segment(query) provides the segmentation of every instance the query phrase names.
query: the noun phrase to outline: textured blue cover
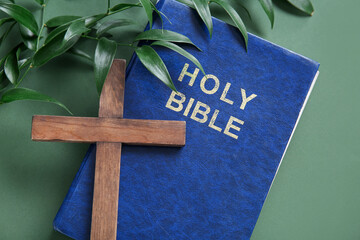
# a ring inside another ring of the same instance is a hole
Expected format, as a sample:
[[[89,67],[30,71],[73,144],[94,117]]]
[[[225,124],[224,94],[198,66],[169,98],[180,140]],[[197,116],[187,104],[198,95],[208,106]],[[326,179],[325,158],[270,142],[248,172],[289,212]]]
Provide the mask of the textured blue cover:
[[[213,74],[219,79],[220,85],[218,91],[213,94],[205,94],[199,86],[203,75],[200,71],[192,87],[188,85],[190,77],[186,75],[181,83],[177,80],[186,62],[190,64],[187,72],[194,72],[195,66],[181,56],[167,50],[158,49],[168,68],[178,90],[187,97],[181,112],[177,112],[165,107],[171,92],[167,87],[149,73],[135,56],[129,66],[125,94],[125,118],[176,120],[187,120],[186,146],[182,148],[124,146],[122,152],[118,223],[118,239],[249,239],[254,227],[300,112],[319,66],[318,63],[277,46],[253,35],[249,36],[248,54],[245,52],[241,36],[235,28],[215,19],[213,39],[209,39],[206,28],[193,10],[173,0],[165,0],[161,8],[173,24],[165,23],[166,29],[174,30],[190,37],[204,52],[200,52],[191,47],[185,47],[200,60],[207,74]],[[95,148],[91,146],[63,204],[54,221],[55,229],[75,239],[88,239],[90,230]],[[206,123],[200,123],[190,118],[197,100],[211,107]],[[242,130],[230,129],[239,138],[235,139],[223,133],[230,115],[244,121],[243,125],[233,122]],[[248,102],[244,110],[239,109],[242,102],[241,89],[245,89],[247,97],[254,93],[257,97]],[[219,112],[215,125],[221,128],[221,133],[207,126],[216,108]],[[233,106],[219,99],[227,82],[232,84],[225,98],[233,100]],[[190,97],[195,100],[187,117],[182,115]],[[205,89],[212,89],[215,81],[210,78],[205,85]],[[161,28],[160,20],[156,20],[153,28]],[[177,107],[176,102],[171,105]]]

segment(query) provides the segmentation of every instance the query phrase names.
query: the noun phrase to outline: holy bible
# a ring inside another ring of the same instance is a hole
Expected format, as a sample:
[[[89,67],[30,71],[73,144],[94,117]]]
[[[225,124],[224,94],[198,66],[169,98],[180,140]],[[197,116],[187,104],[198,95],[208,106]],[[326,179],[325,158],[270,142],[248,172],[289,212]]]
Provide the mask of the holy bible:
[[[214,33],[211,40],[205,26],[194,10],[173,0],[160,1],[159,9],[169,18],[172,23],[164,22],[165,28],[187,35],[201,48],[202,52],[190,46],[183,46],[191,53],[196,56],[203,66],[207,76],[203,75],[195,65],[175,52],[160,48],[156,49],[167,65],[178,92],[172,91],[147,71],[135,55],[128,65],[126,82],[124,118],[176,120],[186,121],[186,145],[182,148],[171,148],[124,145],[122,151],[118,212],[117,239],[249,239],[267,195],[316,79],[319,67],[318,63],[250,34],[247,53],[241,35],[236,28],[214,18]],[[75,239],[89,239],[90,232],[95,158],[95,146],[91,146],[54,221],[55,229]],[[154,28],[161,28],[161,22],[158,18],[154,23]]]

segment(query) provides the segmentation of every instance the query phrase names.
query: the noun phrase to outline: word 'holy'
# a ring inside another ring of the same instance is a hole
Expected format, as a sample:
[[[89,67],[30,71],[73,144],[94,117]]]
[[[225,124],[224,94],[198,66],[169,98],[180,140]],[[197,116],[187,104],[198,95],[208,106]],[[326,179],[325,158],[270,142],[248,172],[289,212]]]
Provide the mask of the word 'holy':
[[[235,139],[238,139],[238,134],[237,136],[234,132],[230,132],[230,130],[237,131],[241,131],[239,125],[243,125],[245,122],[231,115],[223,131],[221,127],[214,125],[220,111],[216,108],[212,114],[212,115],[208,124],[209,127],[217,131],[222,132],[226,135]],[[183,116],[188,116],[193,105],[194,105],[195,98],[190,98],[184,110],[185,100],[187,99],[185,95],[179,92],[172,92],[166,104],[166,107],[176,112],[181,112],[184,109]],[[190,118],[200,123],[204,123],[208,122],[209,118],[209,114],[211,110],[210,106],[202,102],[197,101],[191,113]],[[208,74],[201,79],[200,84],[201,91],[209,95],[215,94],[219,90],[220,86],[220,82],[218,78],[214,75]],[[189,64],[186,63],[178,79],[181,83],[185,75],[190,77],[188,85],[193,86],[199,72],[199,68],[195,68],[194,73],[190,73],[186,70],[188,70]],[[241,89],[241,93],[242,101],[240,105],[240,109],[244,110],[247,104],[257,96],[256,94],[252,94],[247,97],[245,89]],[[231,83],[227,82],[223,90],[220,99],[221,100],[233,106],[234,102],[226,97],[229,90],[231,86]],[[214,81],[214,86],[210,89],[205,87],[208,81]]]

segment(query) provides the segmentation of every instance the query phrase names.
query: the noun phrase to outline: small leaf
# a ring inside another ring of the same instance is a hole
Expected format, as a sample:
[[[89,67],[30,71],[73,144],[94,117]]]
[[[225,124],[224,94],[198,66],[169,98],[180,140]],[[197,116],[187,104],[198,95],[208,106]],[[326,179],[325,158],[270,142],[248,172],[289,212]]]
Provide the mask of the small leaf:
[[[134,21],[133,21],[126,19],[114,19],[116,20],[111,20],[100,24],[95,35],[100,36],[109,30],[118,27],[125,26],[129,25],[134,24]]]
[[[64,32],[59,34],[53,38],[36,52],[33,58],[33,66],[37,67],[42,65],[46,63],[53,58],[60,55],[64,53],[74,46],[79,39],[83,31],[87,31],[87,28],[84,28],[84,20],[79,20],[72,23],[69,27],[65,34]]]
[[[46,26],[51,28],[53,27],[57,27],[68,23],[77,19],[82,18],[78,16],[59,16],[51,19],[46,22]]]
[[[75,37],[80,35],[85,32],[89,31],[91,29],[86,28],[85,25],[85,20],[77,20],[72,23],[67,30],[65,35],[64,37],[64,41],[66,41],[66,42]]]
[[[35,0],[38,4],[43,5],[45,4],[45,0]]]
[[[22,59],[18,61],[19,70],[21,70],[25,67],[29,65],[31,62],[31,57],[27,57],[29,58]]]
[[[209,1],[207,0],[192,0],[196,9],[196,10],[203,21],[206,25],[209,31],[210,35],[210,37],[212,36],[213,28],[213,26],[211,14],[209,6]]]
[[[137,48],[135,51],[139,59],[142,63],[150,72],[164,83],[171,89],[177,92],[166,66],[163,61],[153,48],[149,47],[151,46],[144,45],[144,46]]]
[[[111,14],[126,10],[133,7],[141,7],[141,4],[136,4],[124,3],[120,3],[122,4],[118,4],[113,7],[109,9],[109,13]]]
[[[69,28],[70,24],[66,24],[62,25],[56,28],[48,34],[44,42],[45,46],[47,44],[55,38],[61,34],[62,34]]]
[[[37,35],[38,30],[38,26],[36,21],[34,17],[31,12],[24,8],[18,5],[9,3],[0,2],[0,10],[6,13],[13,18],[18,22],[28,28],[33,34]]]
[[[272,0],[259,0],[259,1],[262,6],[262,7],[267,15],[269,19],[271,24],[271,28],[273,28],[274,22],[274,10],[272,2]]]
[[[182,3],[192,8],[195,8],[194,4],[192,0],[177,0],[177,1]]]
[[[153,10],[150,0],[139,0],[144,8],[145,11],[149,21],[150,29],[152,29],[153,19],[153,15],[152,17],[153,11]]]
[[[36,50],[37,40],[37,36],[33,34],[30,30],[22,25],[19,25],[20,33],[24,43],[27,48],[34,51]]]
[[[10,83],[6,77],[3,70],[1,70],[0,73],[0,91],[4,90],[9,84]]]
[[[108,15],[105,14],[97,14],[97,15],[81,18],[85,20],[85,26],[89,28],[94,26],[97,22],[106,16]]]
[[[234,8],[225,0],[211,0],[211,1],[216,3],[222,7],[229,15],[241,33],[245,41],[245,47],[247,51],[248,40],[248,36],[246,28],[241,18]]]
[[[1,98],[0,100],[0,104],[5,103],[9,103],[14,101],[23,100],[32,100],[46,102],[53,103],[61,107],[71,114],[72,114],[68,108],[64,105],[55,99],[46,95],[45,95],[33,90],[25,88],[12,88],[4,93]]]
[[[117,47],[117,46],[116,42],[103,37],[99,40],[95,51],[94,64],[94,71],[96,84],[99,96],[101,94],[102,88],[109,71],[116,53]]]
[[[286,0],[290,3],[297,8],[305,13],[310,14],[308,15],[313,15],[314,9],[312,4],[310,0]]]
[[[7,57],[4,66],[4,71],[6,75],[6,76],[12,84],[16,84],[19,76],[19,72],[18,61],[16,54],[16,51],[12,51]]]
[[[12,18],[2,18],[4,19],[0,19],[0,27],[4,24],[8,22],[14,21],[14,19]]]
[[[174,42],[191,44],[200,50],[190,39],[183,35],[169,30],[156,29],[152,29],[141,33],[137,35],[134,41],[147,40],[156,40]]]
[[[15,26],[16,22],[12,23],[14,24],[11,24],[1,37],[0,40],[0,46],[2,43],[7,37],[11,31],[14,26]]]
[[[92,62],[93,62],[93,58],[90,55],[83,51],[77,48],[73,48],[75,47],[71,48],[68,52],[74,55],[82,57]]]
[[[180,54],[185,57],[191,61],[201,70],[204,75],[206,75],[203,68],[198,60],[191,54],[187,52],[187,51],[175,44],[170,42],[158,41],[154,42],[150,45],[155,45],[165,47],[170,49]]]

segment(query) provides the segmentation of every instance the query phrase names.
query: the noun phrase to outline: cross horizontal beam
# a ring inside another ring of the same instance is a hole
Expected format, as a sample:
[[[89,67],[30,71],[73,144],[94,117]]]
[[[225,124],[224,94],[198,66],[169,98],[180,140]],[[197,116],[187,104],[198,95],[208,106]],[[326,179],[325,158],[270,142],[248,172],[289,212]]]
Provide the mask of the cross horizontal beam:
[[[137,145],[170,146],[185,146],[186,123],[183,121],[146,120],[113,118],[70,117],[56,116],[47,116],[37,115],[33,116],[32,129],[32,140],[37,141],[79,142],[116,142]]]

